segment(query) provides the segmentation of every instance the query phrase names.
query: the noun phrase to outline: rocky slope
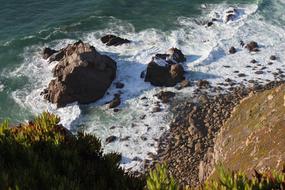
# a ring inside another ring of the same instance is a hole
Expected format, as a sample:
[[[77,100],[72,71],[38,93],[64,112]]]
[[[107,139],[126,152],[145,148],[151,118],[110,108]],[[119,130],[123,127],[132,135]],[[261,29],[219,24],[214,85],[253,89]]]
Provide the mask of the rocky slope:
[[[281,170],[285,161],[285,86],[284,84],[271,90],[267,90],[257,93],[251,93],[248,98],[244,99],[239,106],[236,107],[230,119],[226,122],[216,140],[214,149],[215,153],[215,163],[221,162],[228,168],[235,170],[241,170],[250,176],[253,174],[254,170],[264,172],[269,169],[274,169]]]
[[[237,87],[230,93],[226,94],[214,95],[206,94],[202,91],[187,100],[174,100],[172,103],[172,111],[174,114],[174,118],[171,124],[171,129],[161,137],[158,154],[154,159],[158,162],[166,162],[169,168],[169,172],[183,185],[197,186],[207,179],[212,172],[215,165],[220,162],[225,163],[226,167],[248,171],[254,171],[253,168],[263,169],[257,165],[263,166],[267,166],[266,159],[272,159],[272,168],[280,168],[285,159],[281,146],[285,147],[285,143],[281,136],[285,134],[284,127],[284,93],[285,91],[283,82],[273,82],[263,86],[256,85],[252,88],[242,87],[244,86]],[[273,133],[279,133],[276,137],[280,140],[273,142],[272,138],[268,138],[269,133],[272,129]],[[259,146],[250,144],[259,142]],[[249,147],[251,147],[251,151],[247,152]],[[273,131],[272,127],[278,126]],[[259,127],[262,126],[272,126],[270,127]],[[240,163],[244,164],[243,169]],[[247,126],[251,126],[247,131]],[[269,156],[274,154],[274,158]],[[275,151],[271,150],[273,146]],[[232,110],[240,110],[234,112]],[[223,130],[224,128],[231,130]]]

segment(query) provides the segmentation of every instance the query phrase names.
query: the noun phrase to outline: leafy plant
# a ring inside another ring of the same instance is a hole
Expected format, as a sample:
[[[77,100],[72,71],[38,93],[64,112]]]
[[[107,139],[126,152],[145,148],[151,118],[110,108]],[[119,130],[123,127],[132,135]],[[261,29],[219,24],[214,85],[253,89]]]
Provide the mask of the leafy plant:
[[[163,165],[157,165],[155,169],[150,171],[149,174],[149,176],[147,178],[147,186],[148,190],[178,190],[178,186],[173,177],[168,174],[167,168],[165,164],[161,164]]]

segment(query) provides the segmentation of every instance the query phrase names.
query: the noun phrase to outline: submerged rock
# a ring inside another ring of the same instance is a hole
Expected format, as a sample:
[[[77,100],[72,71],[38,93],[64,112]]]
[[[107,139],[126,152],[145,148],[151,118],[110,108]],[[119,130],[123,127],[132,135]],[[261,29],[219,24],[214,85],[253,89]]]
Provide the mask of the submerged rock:
[[[59,107],[63,107],[70,103],[77,101],[80,103],[85,104],[90,103],[102,98],[114,79],[116,75],[116,68],[117,70],[116,62],[106,55],[102,55],[96,51],[94,47],[88,44],[81,41],[69,45],[61,51],[63,56],[59,63],[55,66],[53,70],[53,74],[56,78],[49,83],[48,88],[44,92],[44,98],[49,101],[56,104]]]
[[[104,36],[101,38],[101,42],[108,46],[118,46],[126,43],[130,43],[130,40],[124,39],[114,35],[105,35],[107,36]]]

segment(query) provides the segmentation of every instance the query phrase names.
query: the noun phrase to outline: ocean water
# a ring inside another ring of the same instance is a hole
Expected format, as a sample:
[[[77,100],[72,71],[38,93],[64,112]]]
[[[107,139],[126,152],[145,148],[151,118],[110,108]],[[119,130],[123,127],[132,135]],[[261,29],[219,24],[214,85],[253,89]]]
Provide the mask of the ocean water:
[[[148,0],[135,2],[130,0],[90,0],[74,1],[52,0],[48,1],[36,0],[12,0],[6,1],[0,0],[1,5],[0,10],[0,120],[8,118],[14,123],[25,121],[46,110],[58,114],[65,126],[75,132],[79,129],[94,134],[102,139],[106,152],[118,151],[123,155],[122,166],[127,169],[140,170],[144,167],[142,160],[150,158],[150,154],[155,154],[157,146],[157,139],[168,129],[171,118],[167,105],[161,105],[164,111],[157,113],[152,113],[153,108],[158,100],[153,95],[163,89],[173,91],[182,96],[190,96],[195,88],[188,88],[178,91],[173,88],[156,88],[140,79],[140,74],[155,53],[162,53],[172,47],[180,48],[187,57],[187,61],[184,65],[186,72],[186,78],[193,81],[200,79],[207,79],[214,85],[229,78],[248,86],[247,82],[232,73],[236,70],[246,74],[245,79],[259,80],[261,84],[269,80],[274,80],[272,73],[280,69],[284,71],[285,49],[285,0],[230,0],[226,1],[216,0],[180,0],[174,1],[158,0],[154,1]],[[115,113],[106,107],[105,102],[109,101],[118,90],[113,86],[108,90],[109,94],[97,102],[89,105],[79,105],[75,103],[64,108],[59,109],[44,100],[39,94],[48,84],[52,77],[51,70],[56,63],[49,64],[41,58],[41,50],[47,46],[59,49],[79,39],[95,46],[97,50],[112,57],[118,64],[118,75],[115,81],[120,81],[125,84],[125,88],[121,90],[123,94],[119,113]],[[239,47],[239,40],[248,41],[255,40],[261,44],[261,53],[251,54],[241,48],[233,55],[228,55],[227,50],[232,46]],[[109,33],[130,39],[133,43],[117,47],[106,47],[100,41],[100,37]],[[269,57],[274,54],[278,56],[278,60],[261,75],[256,75],[252,70],[245,67],[252,58],[257,59],[262,66],[268,66]],[[236,20],[225,24],[222,19],[224,14],[231,7],[238,8],[239,16]],[[215,16],[219,15],[221,20],[211,27],[206,27],[202,24]],[[119,140],[107,145],[104,140],[111,135],[116,135]],[[223,65],[231,65],[228,69]],[[145,119],[141,119],[145,114]]]

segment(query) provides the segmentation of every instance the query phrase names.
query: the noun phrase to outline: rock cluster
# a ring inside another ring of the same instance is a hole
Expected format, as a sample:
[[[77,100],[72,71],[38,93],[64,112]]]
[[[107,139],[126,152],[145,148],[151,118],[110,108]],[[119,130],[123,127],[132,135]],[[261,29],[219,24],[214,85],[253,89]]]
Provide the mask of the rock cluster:
[[[191,99],[186,101],[177,100],[173,100],[171,111],[174,115],[174,118],[170,126],[170,131],[167,132],[160,138],[159,143],[158,155],[154,157],[153,165],[157,162],[165,162],[168,164],[169,170],[180,183],[185,185],[196,186],[206,178],[212,170],[211,160],[213,160],[213,155],[214,139],[226,120],[231,116],[232,111],[239,102],[251,92],[269,89],[280,84],[276,81],[265,86],[254,86],[254,88],[247,88],[243,86],[233,88],[232,93],[216,95],[217,96],[206,95],[202,93],[188,99]]]
[[[150,82],[152,85],[157,86],[165,86],[167,87],[174,86],[178,83],[184,80],[184,71],[183,66],[179,63],[182,63],[186,61],[186,59],[183,53],[179,49],[175,48],[170,48],[172,49],[169,49],[167,54],[157,54],[153,57],[152,61],[148,64],[145,76],[142,76],[145,78],[145,82]]]
[[[52,51],[45,49],[45,58],[49,58],[52,62],[56,56],[53,55],[62,55],[60,59],[61,60],[55,59],[60,62],[54,67],[53,72],[55,79],[50,82],[47,89],[45,89],[42,93],[45,99],[55,104],[59,107],[62,107],[68,104],[76,101],[83,104],[93,102],[103,97],[105,93],[110,86],[116,75],[116,68],[117,70],[116,62],[109,57],[98,53],[94,47],[81,41],[69,45],[65,48],[59,51]]]
[[[106,35],[101,38],[101,42],[108,46],[118,46],[123,44],[130,43],[131,41],[127,39],[124,39],[120,37],[113,35]]]

